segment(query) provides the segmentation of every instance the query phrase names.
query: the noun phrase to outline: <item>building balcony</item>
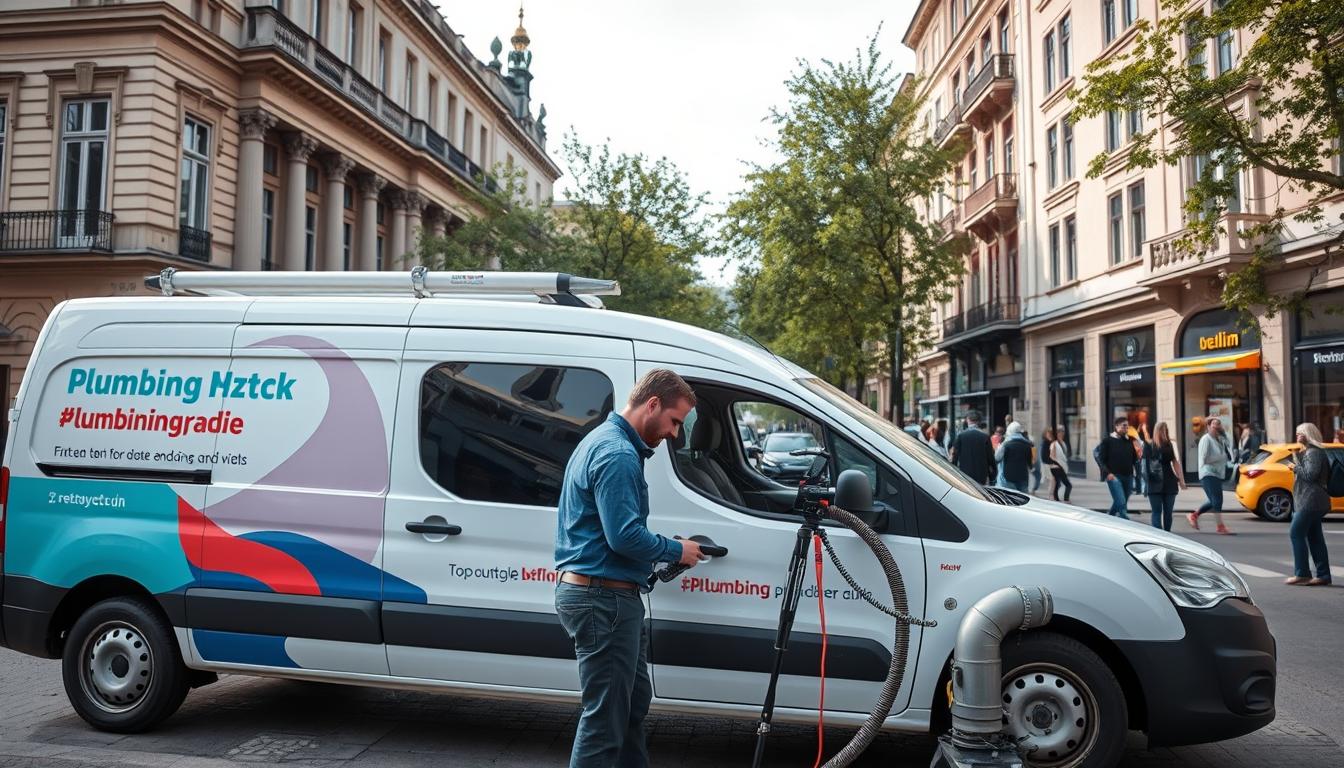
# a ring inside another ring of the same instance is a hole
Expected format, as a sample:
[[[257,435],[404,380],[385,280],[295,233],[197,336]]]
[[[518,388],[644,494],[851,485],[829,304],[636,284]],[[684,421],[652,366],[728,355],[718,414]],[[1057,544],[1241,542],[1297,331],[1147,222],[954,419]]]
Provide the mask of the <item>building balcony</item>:
[[[962,206],[962,226],[986,242],[992,241],[1000,234],[1016,226],[1017,200],[1016,174],[996,174],[966,196]]]
[[[182,225],[179,230],[179,238],[178,255],[183,258],[203,262],[209,262],[211,258],[212,235],[209,231]]]
[[[995,299],[946,318],[943,324],[943,335],[936,346],[941,350],[948,350],[968,345],[973,342],[990,342],[1016,335],[1019,331],[1021,317],[1019,297],[1014,296]]]
[[[952,209],[937,222],[941,235],[941,240],[947,240],[953,237],[961,230],[960,219],[960,212],[958,207],[954,205]]]
[[[938,124],[935,129],[933,138],[937,146],[944,149],[970,136],[970,126],[963,118],[960,105],[953,105],[950,112]]]
[[[495,180],[424,121],[413,117],[377,87],[274,8],[267,5],[246,7],[247,17],[244,50],[269,50],[277,52],[300,71],[330,89],[344,105],[354,107],[410,146],[429,155],[471,186],[491,192],[496,189]]]
[[[1013,54],[994,54],[969,83],[962,102],[964,119],[978,131],[986,131],[1011,107],[1015,83]]]
[[[1146,242],[1148,251],[1145,275],[1138,281],[1140,285],[1152,287],[1183,285],[1192,278],[1232,272],[1248,261],[1262,240],[1248,231],[1266,222],[1270,217],[1263,214],[1241,213],[1228,213],[1219,220],[1220,231],[1209,249],[1203,252],[1194,252],[1180,243],[1187,232],[1183,229]]]
[[[113,213],[92,209],[67,209],[42,211],[14,211],[0,213],[0,253],[23,253],[56,251],[71,252],[111,252]]]

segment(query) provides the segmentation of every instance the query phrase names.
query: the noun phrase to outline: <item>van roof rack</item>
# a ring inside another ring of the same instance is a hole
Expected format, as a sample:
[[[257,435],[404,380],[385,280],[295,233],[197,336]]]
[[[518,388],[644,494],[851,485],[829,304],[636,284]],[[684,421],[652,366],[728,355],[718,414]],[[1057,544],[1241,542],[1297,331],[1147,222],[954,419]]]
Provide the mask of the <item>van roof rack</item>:
[[[146,286],[167,296],[185,293],[212,296],[411,296],[422,299],[445,296],[505,300],[539,300],[567,306],[603,307],[599,296],[618,296],[622,292],[617,281],[574,276],[566,273],[486,271],[433,271],[418,265],[408,272],[360,271],[306,272],[291,271],[181,271],[171,267],[145,278]]]

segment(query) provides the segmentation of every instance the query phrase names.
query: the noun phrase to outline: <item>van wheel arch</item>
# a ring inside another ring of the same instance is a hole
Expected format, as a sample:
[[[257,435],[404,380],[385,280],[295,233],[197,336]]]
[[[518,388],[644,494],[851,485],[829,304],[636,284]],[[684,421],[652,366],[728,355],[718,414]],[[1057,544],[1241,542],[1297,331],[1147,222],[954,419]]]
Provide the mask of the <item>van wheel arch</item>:
[[[1139,679],[1129,662],[1114,643],[1102,633],[1087,623],[1069,616],[1055,614],[1051,621],[1042,629],[1072,638],[1086,646],[1104,660],[1120,684],[1126,701],[1128,724],[1131,729],[1147,730],[1148,720],[1147,706]],[[946,694],[947,686],[951,679],[952,653],[945,660],[933,694],[930,722],[931,732],[936,737],[951,728],[951,716]],[[1011,633],[1004,639],[1006,644],[1016,633]]]
[[[147,598],[157,606],[158,602],[144,586],[129,578],[112,575],[101,575],[86,579],[74,587],[63,597],[52,615],[47,634],[47,650],[52,658],[60,658],[68,633],[80,616],[95,604],[110,598],[135,596]]]

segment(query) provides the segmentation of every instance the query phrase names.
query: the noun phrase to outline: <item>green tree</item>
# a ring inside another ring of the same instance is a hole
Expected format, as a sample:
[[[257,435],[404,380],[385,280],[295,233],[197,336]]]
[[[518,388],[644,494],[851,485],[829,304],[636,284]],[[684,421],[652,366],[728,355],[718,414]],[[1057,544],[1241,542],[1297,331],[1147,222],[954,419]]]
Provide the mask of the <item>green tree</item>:
[[[817,67],[805,61],[787,83],[790,96],[788,108],[771,113],[778,132],[773,142],[782,160],[771,165],[754,167],[746,176],[747,188],[728,205],[725,233],[738,257],[751,263],[737,289],[744,326],[757,328],[765,338],[814,366],[818,354],[848,369],[839,375],[863,379],[873,368],[886,368],[892,379],[891,395],[882,410],[899,424],[903,419],[903,373],[906,356],[932,342],[928,307],[949,298],[949,287],[963,271],[964,240],[949,239],[922,215],[923,203],[944,190],[959,148],[940,149],[925,134],[920,124],[921,104],[912,87],[902,87],[879,52],[875,35],[851,62],[822,61]],[[876,361],[871,341],[885,344],[885,358]]]
[[[606,144],[597,147],[586,145],[573,133],[567,135],[562,149],[570,175],[566,203],[558,208],[562,230],[571,235],[576,243],[572,271],[620,281],[623,295],[606,302],[611,308],[684,322],[717,329],[727,319],[727,309],[721,297],[703,281],[696,260],[715,251],[706,214],[707,196],[692,192],[683,172],[666,157],[653,160],[642,154],[613,153]]]
[[[1324,199],[1344,191],[1344,180],[1336,164],[1344,122],[1344,3],[1307,0],[1226,0],[1205,14],[1205,7],[1178,0],[1162,0],[1157,22],[1142,21],[1127,53],[1089,65],[1083,87],[1075,92],[1077,117],[1091,117],[1118,110],[1140,110],[1149,129],[1139,135],[1123,167],[1134,170],[1206,157],[1201,175],[1187,190],[1183,209],[1187,230],[1175,245],[1188,253],[1203,253],[1224,230],[1219,218],[1226,212],[1237,174],[1247,169],[1262,169],[1278,176],[1281,185],[1264,202],[1269,219],[1245,233],[1258,245],[1245,266],[1227,276],[1221,293],[1224,304],[1246,316],[1304,309],[1304,297],[1325,264],[1337,258],[1341,239],[1336,235],[1304,286],[1288,292],[1272,292],[1267,286],[1267,275],[1278,265],[1285,225],[1290,219],[1322,227]],[[1299,210],[1287,211],[1276,199],[1285,188],[1306,196],[1307,204]],[[1226,67],[1236,52],[1230,35],[1238,29],[1255,41]],[[1104,154],[1090,162],[1089,176],[1101,175],[1108,159]]]

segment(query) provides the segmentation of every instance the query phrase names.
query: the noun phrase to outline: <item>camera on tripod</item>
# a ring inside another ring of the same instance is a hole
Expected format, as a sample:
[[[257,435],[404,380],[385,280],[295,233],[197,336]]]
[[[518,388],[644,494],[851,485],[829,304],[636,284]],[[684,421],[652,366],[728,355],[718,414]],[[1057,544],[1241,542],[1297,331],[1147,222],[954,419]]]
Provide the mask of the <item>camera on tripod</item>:
[[[858,514],[874,512],[872,484],[866,474],[859,470],[851,469],[840,472],[834,486],[830,485],[829,470],[830,453],[821,448],[807,448],[791,451],[790,455],[799,456],[810,455],[814,457],[812,464],[801,481],[792,511],[810,520],[826,517],[828,508],[834,506]]]

